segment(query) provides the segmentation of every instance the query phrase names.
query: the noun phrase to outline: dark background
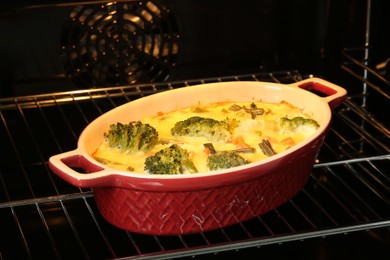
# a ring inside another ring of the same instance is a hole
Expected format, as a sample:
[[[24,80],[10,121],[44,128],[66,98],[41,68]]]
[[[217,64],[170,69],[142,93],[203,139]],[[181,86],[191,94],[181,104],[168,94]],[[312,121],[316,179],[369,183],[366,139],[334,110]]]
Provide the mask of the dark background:
[[[367,3],[362,0],[305,0],[293,1],[271,0],[254,1],[244,0],[237,1],[231,0],[189,0],[185,1],[173,0],[158,1],[167,8],[176,23],[179,49],[173,60],[174,65],[165,70],[166,76],[154,79],[143,77],[136,78],[135,83],[209,77],[256,72],[297,69],[304,75],[313,74],[338,83],[340,75],[341,51],[345,48],[365,47]],[[49,1],[2,1],[0,8],[0,95],[7,96],[101,86],[122,85],[127,83],[119,78],[104,82],[104,80],[86,80],[86,77],[94,77],[91,73],[84,75],[84,81],[75,80],[75,69],[66,71],[66,65],[62,58],[61,42],[69,32],[64,25],[69,25],[69,12],[76,6],[77,2],[53,1],[49,3],[69,3],[64,6],[47,5]],[[386,36],[386,30],[389,24],[389,2],[384,0],[372,1],[370,33],[370,62],[374,64],[381,62],[390,56],[389,43]]]

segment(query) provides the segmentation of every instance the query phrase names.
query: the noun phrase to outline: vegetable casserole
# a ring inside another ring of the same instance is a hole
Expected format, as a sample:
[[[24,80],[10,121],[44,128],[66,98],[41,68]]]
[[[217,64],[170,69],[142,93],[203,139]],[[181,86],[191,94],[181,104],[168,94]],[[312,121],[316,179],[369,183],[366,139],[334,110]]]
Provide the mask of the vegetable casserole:
[[[305,140],[317,130],[319,124],[301,109],[285,101],[277,103],[264,102],[260,100],[252,102],[232,102],[228,101],[187,107],[168,112],[159,112],[152,116],[145,117],[137,121],[122,123],[111,124],[109,130],[104,133],[104,140],[92,155],[95,159],[111,168],[149,174],[174,174],[201,173],[238,166],[261,160],[281,152]]]

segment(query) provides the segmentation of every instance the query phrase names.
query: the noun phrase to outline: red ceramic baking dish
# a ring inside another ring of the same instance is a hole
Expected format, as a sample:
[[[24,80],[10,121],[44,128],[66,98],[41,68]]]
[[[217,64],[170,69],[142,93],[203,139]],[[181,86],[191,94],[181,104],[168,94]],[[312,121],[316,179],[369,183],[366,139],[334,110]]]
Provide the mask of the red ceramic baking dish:
[[[102,115],[89,124],[80,135],[76,149],[53,156],[49,159],[49,166],[54,173],[71,184],[80,187],[92,187],[96,203],[103,217],[113,225],[126,230],[143,234],[166,235],[195,233],[224,227],[256,217],[277,207],[289,200],[303,188],[309,177],[316,158],[330,125],[332,109],[342,103],[346,96],[346,91],[339,86],[318,78],[312,78],[291,84],[283,84],[248,81],[223,82],[204,84],[165,91],[124,104]],[[96,161],[91,155],[103,140],[103,133],[108,130],[109,125],[118,122],[125,123],[161,112],[167,112],[184,107],[228,100],[235,102],[261,100],[267,102],[280,102],[284,100],[300,108],[316,120],[321,125],[311,138],[283,152],[261,161],[229,169],[203,173],[175,175],[150,175],[112,169]]]

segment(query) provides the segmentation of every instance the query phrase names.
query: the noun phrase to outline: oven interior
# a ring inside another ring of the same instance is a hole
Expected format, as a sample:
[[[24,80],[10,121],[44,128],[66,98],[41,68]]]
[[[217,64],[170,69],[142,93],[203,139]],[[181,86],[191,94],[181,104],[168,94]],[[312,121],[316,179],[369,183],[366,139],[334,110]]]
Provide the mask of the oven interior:
[[[37,1],[32,4],[21,1],[1,5],[0,19],[2,34],[7,36],[1,41],[0,130],[2,153],[0,161],[0,259],[154,259],[239,257],[255,255],[280,259],[295,255],[305,259],[344,259],[348,257],[371,259],[390,253],[390,125],[386,111],[390,103],[390,68],[388,42],[378,26],[388,21],[389,4],[384,1],[336,1],[300,1],[295,5],[270,0],[260,1],[255,7],[248,1],[226,1],[170,1],[68,2],[53,2]],[[196,234],[172,236],[150,236],[128,232],[111,226],[101,216],[95,204],[92,190],[72,186],[60,179],[48,169],[47,162],[49,156],[75,149],[79,134],[94,119],[117,106],[150,94],[207,82],[247,80],[292,83],[311,76],[319,76],[348,89],[348,99],[333,112],[332,124],[309,180],[303,190],[285,204],[257,218],[226,228]]]

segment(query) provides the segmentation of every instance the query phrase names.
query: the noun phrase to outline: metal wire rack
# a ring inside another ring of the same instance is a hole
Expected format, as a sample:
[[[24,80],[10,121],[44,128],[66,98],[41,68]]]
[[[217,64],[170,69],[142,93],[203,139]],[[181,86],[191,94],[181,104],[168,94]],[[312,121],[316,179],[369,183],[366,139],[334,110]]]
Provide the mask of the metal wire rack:
[[[264,73],[198,80],[93,89],[48,94],[24,96],[0,99],[0,135],[2,154],[0,161],[0,259],[41,259],[45,258],[80,259],[95,259],[130,258],[151,259],[180,258],[188,256],[196,256],[268,246],[283,243],[390,226],[390,127],[384,118],[370,111],[367,94],[384,88],[380,85],[373,85],[357,77],[356,86],[359,90],[354,91],[345,103],[334,111],[332,126],[321,151],[308,183],[301,192],[288,202],[274,210],[256,218],[224,229],[189,235],[171,236],[150,236],[132,233],[115,228],[103,220],[95,204],[92,190],[73,187],[52,174],[47,166],[47,160],[51,155],[74,149],[80,133],[93,119],[115,107],[135,99],[158,92],[206,82],[252,80],[290,83],[303,79],[298,71],[283,71],[271,73]],[[353,76],[354,65],[362,65],[351,58],[344,68]],[[389,105],[389,97],[379,93],[385,104]],[[362,91],[362,84],[367,84],[366,90]]]

